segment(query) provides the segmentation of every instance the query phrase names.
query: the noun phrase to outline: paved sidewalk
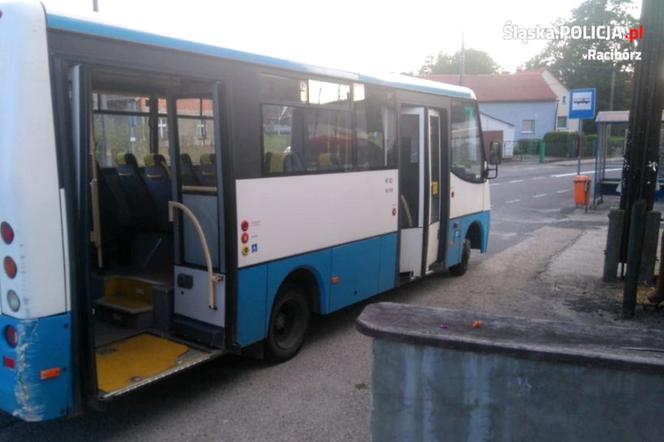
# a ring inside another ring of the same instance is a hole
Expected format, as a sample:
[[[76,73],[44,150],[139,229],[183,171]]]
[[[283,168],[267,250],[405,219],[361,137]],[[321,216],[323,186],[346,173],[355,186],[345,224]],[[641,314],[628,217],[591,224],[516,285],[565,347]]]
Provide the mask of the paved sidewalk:
[[[654,289],[650,287],[640,287],[635,317],[629,320],[622,319],[622,308],[623,282],[607,283],[602,280],[604,260],[604,251],[606,246],[608,225],[608,207],[604,206],[586,213],[574,213],[573,220],[585,219],[586,222],[599,223],[599,227],[581,230],[579,235],[569,242],[567,247],[551,259],[547,267],[540,275],[540,280],[546,285],[552,296],[563,299],[563,304],[582,315],[577,319],[584,321],[610,321],[618,325],[664,329],[664,310],[659,309],[647,301],[646,294]],[[664,209],[661,204],[657,204],[655,211]],[[657,261],[654,271],[657,275],[659,266]]]

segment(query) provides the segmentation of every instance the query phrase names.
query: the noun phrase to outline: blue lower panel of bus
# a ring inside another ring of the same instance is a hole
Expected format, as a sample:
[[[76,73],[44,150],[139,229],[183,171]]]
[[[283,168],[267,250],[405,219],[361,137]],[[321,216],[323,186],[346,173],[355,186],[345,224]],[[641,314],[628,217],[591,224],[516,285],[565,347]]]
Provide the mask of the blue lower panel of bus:
[[[486,252],[488,245],[490,222],[490,211],[484,211],[455,218],[449,220],[448,233],[448,245],[446,265],[450,267],[460,263],[464,242],[472,225],[475,224],[479,230],[480,242],[479,248],[482,253]]]
[[[0,314],[0,328],[3,332],[3,336],[0,340],[0,357],[2,361],[0,368],[0,409],[26,421],[41,421],[66,416],[71,408],[72,390],[70,346],[71,338],[70,334],[71,326],[70,314],[59,315],[37,319],[20,320]],[[11,348],[4,336],[9,325],[17,331],[18,341],[16,348]]]
[[[237,341],[243,347],[262,340],[267,336],[267,326],[273,302],[279,288],[287,276],[294,271],[301,269],[309,271],[316,279],[319,291],[319,310],[321,314],[327,314],[395,287],[397,264],[397,233],[392,233],[387,235],[359,241],[239,270],[238,289]],[[339,277],[336,284],[331,283],[332,277]]]

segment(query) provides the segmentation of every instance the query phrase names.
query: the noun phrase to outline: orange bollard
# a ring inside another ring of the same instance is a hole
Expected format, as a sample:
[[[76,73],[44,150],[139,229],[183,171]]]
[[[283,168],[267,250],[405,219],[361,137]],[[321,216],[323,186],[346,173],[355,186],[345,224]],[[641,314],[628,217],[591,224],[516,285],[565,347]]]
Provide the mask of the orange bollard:
[[[574,190],[574,200],[576,205],[580,205],[587,206],[589,202],[590,186],[590,177],[583,175],[578,175],[573,178]]]

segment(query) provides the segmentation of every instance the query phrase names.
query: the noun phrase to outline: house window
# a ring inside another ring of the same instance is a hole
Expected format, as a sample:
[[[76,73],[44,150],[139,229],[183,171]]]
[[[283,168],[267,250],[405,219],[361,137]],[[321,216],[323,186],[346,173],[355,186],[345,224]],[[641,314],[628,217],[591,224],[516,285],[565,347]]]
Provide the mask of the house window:
[[[557,119],[557,128],[564,129],[562,128],[567,128],[567,117],[565,116],[558,116]]]
[[[535,120],[533,119],[525,119],[527,120],[523,120],[522,131],[522,133],[534,133],[535,127]]]
[[[566,96],[562,96],[561,98],[561,102],[562,104],[566,104]]]

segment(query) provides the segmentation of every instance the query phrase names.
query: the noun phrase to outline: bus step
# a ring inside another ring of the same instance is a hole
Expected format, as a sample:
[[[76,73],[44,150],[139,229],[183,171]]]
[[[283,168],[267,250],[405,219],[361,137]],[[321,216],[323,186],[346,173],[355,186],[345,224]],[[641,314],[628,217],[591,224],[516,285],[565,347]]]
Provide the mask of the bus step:
[[[174,315],[172,322],[172,329],[175,334],[184,338],[204,345],[211,348],[224,348],[224,328],[219,327],[193,319],[178,315]]]
[[[149,305],[138,307],[128,307],[124,304],[120,304],[111,299],[105,297],[96,301],[95,315],[99,320],[125,327],[140,329],[150,328],[154,322],[153,307]]]

